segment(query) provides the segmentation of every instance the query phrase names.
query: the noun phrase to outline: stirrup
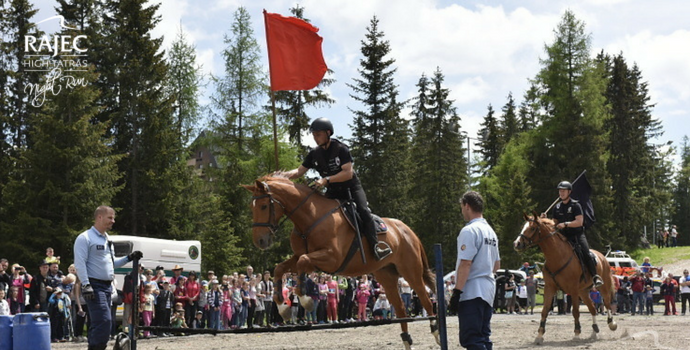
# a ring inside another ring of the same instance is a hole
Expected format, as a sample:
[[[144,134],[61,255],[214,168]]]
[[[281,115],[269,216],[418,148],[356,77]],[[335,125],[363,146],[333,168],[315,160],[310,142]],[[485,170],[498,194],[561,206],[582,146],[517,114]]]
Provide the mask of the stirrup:
[[[386,242],[380,241],[374,245],[374,254],[377,260],[382,260],[392,254],[392,251],[390,247]],[[384,245],[381,248],[380,245]]]
[[[593,283],[594,287],[598,288],[604,284],[603,280],[601,278],[598,274],[595,274],[593,277]]]

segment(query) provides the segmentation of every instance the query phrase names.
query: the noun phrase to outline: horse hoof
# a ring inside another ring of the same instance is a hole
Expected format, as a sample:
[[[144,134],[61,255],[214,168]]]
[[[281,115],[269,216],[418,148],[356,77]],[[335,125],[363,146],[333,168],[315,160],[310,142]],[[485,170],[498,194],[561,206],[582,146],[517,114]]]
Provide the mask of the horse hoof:
[[[431,333],[434,335],[434,336],[437,343],[437,345],[441,346],[440,335],[438,330]]]
[[[593,334],[590,337],[591,340],[595,340],[598,339],[598,334],[596,331],[591,333]]]
[[[403,341],[403,342],[405,349],[406,350],[412,350],[411,343],[410,345],[407,341]]]
[[[593,324],[592,326],[593,330],[595,333],[599,333],[599,328],[597,324]]]
[[[612,331],[616,331],[617,329],[617,324],[616,322],[612,322],[608,324],[610,330]]]
[[[291,308],[289,305],[285,304],[281,304],[277,306],[280,315],[283,319],[284,320],[290,320],[291,318]]]
[[[575,334],[573,337],[573,341],[577,341],[581,340],[580,334]]]
[[[312,312],[314,309],[314,301],[311,297],[307,296],[301,296],[299,297],[300,305],[308,312]]]
[[[539,336],[535,339],[535,344],[538,345],[542,345],[543,343],[543,337]]]

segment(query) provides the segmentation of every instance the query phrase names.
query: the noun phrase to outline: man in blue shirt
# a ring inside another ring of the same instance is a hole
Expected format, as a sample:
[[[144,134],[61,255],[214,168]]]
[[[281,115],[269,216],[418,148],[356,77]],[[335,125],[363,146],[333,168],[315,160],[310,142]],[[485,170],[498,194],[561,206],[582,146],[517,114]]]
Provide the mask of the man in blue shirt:
[[[458,236],[457,241],[458,253],[456,265],[456,283],[450,303],[450,310],[457,311],[459,319],[460,334],[460,345],[469,349],[492,349],[492,343],[489,338],[491,333],[490,328],[490,322],[493,311],[492,306],[494,299],[496,285],[494,274],[500,267],[500,257],[498,247],[498,239],[493,229],[483,217],[484,202],[480,194],[474,191],[469,191],[464,194],[461,200],[463,219],[468,222]]]
[[[143,255],[140,251],[136,251],[115,261],[111,245],[108,239],[107,230],[111,230],[115,220],[115,212],[113,208],[106,206],[99,206],[94,213],[94,225],[88,230],[80,234],[74,242],[74,260],[78,275],[81,281],[81,293],[87,303],[91,322],[88,332],[88,350],[106,350],[111,328],[111,284],[114,277],[114,269],[122,266],[135,259],[140,259]]]

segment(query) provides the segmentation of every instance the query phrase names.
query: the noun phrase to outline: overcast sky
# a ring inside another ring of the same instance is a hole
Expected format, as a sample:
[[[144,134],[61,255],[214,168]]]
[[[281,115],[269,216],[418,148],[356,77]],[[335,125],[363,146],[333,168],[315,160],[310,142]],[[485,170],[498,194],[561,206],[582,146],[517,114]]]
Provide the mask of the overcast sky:
[[[358,76],[361,42],[372,17],[376,15],[380,21],[379,25],[390,45],[397,70],[395,81],[403,98],[412,98],[416,91],[415,85],[423,72],[430,77],[438,66],[445,75],[445,83],[462,119],[461,128],[474,138],[490,103],[498,112],[506,102],[508,93],[512,92],[518,105],[530,80],[540,70],[539,59],[545,57],[544,46],[553,42],[553,31],[566,9],[572,10],[578,19],[584,21],[592,39],[592,56],[601,51],[614,55],[622,52],[629,64],[637,63],[644,78],[649,84],[654,116],[662,121],[665,134],[654,142],[680,144],[684,135],[690,133],[690,1],[583,0],[578,1],[542,0],[505,1],[393,0],[307,0],[298,2],[279,0],[164,0],[159,12],[163,19],[152,35],[156,37],[164,36],[164,47],[169,47],[180,26],[197,48],[198,60],[207,74],[222,74],[223,35],[229,33],[234,13],[239,6],[245,6],[252,17],[252,24],[267,68],[265,49],[265,34],[262,10],[290,16],[289,9],[297,4],[305,8],[305,17],[318,27],[324,40],[323,48],[326,64],[333,70],[336,81],[328,90],[336,101],[334,106],[310,112],[312,117],[327,117],[334,121],[337,136],[349,138],[353,115],[347,108],[360,109],[359,105],[349,96],[351,90],[345,85]],[[34,20],[39,21],[54,15],[55,1],[32,0],[40,10]],[[40,24],[44,31],[56,30],[48,24]]]

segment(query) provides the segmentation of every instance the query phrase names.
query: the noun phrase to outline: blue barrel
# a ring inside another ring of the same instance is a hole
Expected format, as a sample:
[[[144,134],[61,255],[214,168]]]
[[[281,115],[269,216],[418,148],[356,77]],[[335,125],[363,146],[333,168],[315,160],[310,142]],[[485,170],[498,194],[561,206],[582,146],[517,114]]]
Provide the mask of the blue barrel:
[[[22,313],[14,316],[13,323],[13,350],[51,350],[50,327],[50,321],[47,313]]]
[[[0,318],[0,350],[13,350],[12,330],[12,326],[13,316],[8,316],[2,315]]]

